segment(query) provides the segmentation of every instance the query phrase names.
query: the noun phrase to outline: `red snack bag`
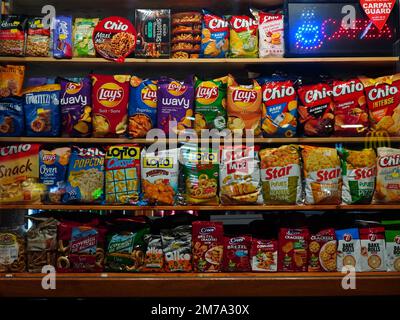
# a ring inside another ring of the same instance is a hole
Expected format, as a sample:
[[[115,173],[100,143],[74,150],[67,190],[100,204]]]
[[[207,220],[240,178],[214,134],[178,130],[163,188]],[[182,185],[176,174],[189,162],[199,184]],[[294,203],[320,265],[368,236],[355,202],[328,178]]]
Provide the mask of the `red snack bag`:
[[[223,224],[220,222],[196,221],[192,223],[192,237],[193,267],[195,272],[216,272],[221,271],[223,254]]]
[[[278,259],[278,241],[274,240],[268,240],[260,239],[252,238],[251,254],[250,252],[252,271],[256,271],[273,272],[277,271]]]
[[[360,79],[364,85],[371,124],[373,130],[386,132],[389,136],[400,136],[400,73],[397,74],[373,79],[364,77],[360,77]]]
[[[306,272],[307,270],[308,246],[309,230],[305,228],[281,228],[279,232],[279,240],[278,263],[278,271],[283,272]]]
[[[336,136],[356,136],[365,135],[367,132],[369,124],[367,107],[366,102],[366,98],[364,92],[364,87],[362,83],[359,79],[353,79],[346,81],[333,81],[333,99],[334,103],[335,125],[334,130]]]
[[[225,236],[224,239],[223,262],[223,270],[229,272],[246,272],[251,271],[250,258],[251,243],[252,239],[250,235],[245,235],[241,236],[233,236],[235,237]]]
[[[329,136],[333,133],[334,123],[333,105],[332,94],[332,87],[326,83],[318,83],[320,84],[302,86],[298,90],[299,103],[298,110],[300,117],[300,123],[302,123],[304,130],[304,134],[307,136]]]
[[[127,109],[129,97],[129,84],[130,76],[122,75],[106,75],[92,74],[91,76],[93,88],[92,89],[93,117],[93,137],[110,137],[123,136],[127,129]]]
[[[337,245],[335,233],[335,230],[331,228],[319,231],[310,235],[310,240],[308,246],[309,253],[308,260],[308,271],[311,272],[332,271],[336,271],[336,257]]]
[[[75,222],[63,222],[59,224],[58,231],[58,246],[57,269],[58,272],[102,272],[104,268],[104,246],[106,229],[97,226],[98,222],[95,220],[86,224]]]

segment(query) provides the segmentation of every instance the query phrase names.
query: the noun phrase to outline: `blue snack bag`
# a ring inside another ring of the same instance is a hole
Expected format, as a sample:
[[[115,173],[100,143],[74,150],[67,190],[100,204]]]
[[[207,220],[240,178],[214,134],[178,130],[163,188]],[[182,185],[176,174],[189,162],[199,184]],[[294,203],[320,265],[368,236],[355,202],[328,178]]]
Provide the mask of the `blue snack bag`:
[[[60,59],[72,59],[72,16],[57,16],[55,20],[53,36],[53,57]]]
[[[0,136],[22,136],[24,133],[24,126],[23,103],[23,98],[5,98],[0,100]]]
[[[223,58],[227,57],[229,49],[229,28],[228,21],[222,17],[213,14],[206,10],[203,10],[202,30],[201,41],[201,47],[200,58]]]
[[[27,89],[24,93],[25,99],[24,106],[26,129],[27,136],[50,137],[59,136],[61,124],[59,100],[60,90],[60,84],[50,84],[48,85],[38,86]]]

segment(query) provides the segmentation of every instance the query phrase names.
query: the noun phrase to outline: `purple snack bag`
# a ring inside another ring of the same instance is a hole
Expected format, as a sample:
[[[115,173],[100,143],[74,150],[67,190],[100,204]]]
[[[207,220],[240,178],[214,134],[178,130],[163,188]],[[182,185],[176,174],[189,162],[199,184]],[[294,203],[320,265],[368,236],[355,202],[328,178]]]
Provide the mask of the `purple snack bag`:
[[[89,78],[83,78],[80,82],[75,82],[64,79],[60,80],[61,89],[60,100],[62,120],[62,136],[83,137],[87,137],[91,135],[92,128],[91,113],[92,110],[91,105],[91,82]]]
[[[157,120],[158,128],[162,129],[168,136],[169,130],[169,125],[170,121],[176,121],[175,125],[171,124],[171,130],[177,134],[183,132],[187,129],[193,128],[194,114],[194,90],[193,77],[188,78],[181,82],[167,77],[161,77],[158,82],[157,89]]]
[[[57,16],[55,20],[53,36],[53,57],[61,59],[72,59],[72,16]]]

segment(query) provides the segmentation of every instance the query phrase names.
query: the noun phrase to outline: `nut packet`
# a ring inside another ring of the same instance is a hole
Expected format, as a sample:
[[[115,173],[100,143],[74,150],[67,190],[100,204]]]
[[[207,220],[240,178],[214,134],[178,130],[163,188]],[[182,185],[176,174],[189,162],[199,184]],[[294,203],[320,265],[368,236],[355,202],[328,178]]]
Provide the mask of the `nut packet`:
[[[20,15],[0,15],[0,56],[24,56],[25,52],[26,26],[27,26],[27,17]]]
[[[0,64],[0,98],[3,98],[13,96],[20,96],[22,92],[23,82],[24,82],[25,66],[19,65],[7,65],[1,66]]]
[[[99,18],[75,18],[73,29],[73,57],[95,57],[96,54],[92,37],[95,28],[99,21]]]
[[[251,259],[251,263],[252,271],[265,272],[276,272],[278,263],[278,241],[274,240],[258,239],[253,237],[252,240],[250,257]]]
[[[23,136],[25,131],[24,121],[23,106],[23,98],[4,98],[0,100],[0,136],[9,137],[13,136],[17,137],[19,136]]]
[[[343,267],[347,266],[354,267],[356,272],[361,271],[361,244],[360,240],[359,231],[357,228],[352,228],[348,229],[336,230],[336,237],[338,242],[337,255],[337,271],[342,272]]]
[[[375,190],[373,200],[376,203],[396,203],[400,201],[400,149],[382,147],[377,149],[377,174]]]
[[[374,227],[364,227],[359,229],[361,245],[361,272],[380,271],[386,271],[385,254],[385,231],[384,227]]]
[[[283,272],[307,272],[308,257],[308,253],[309,231],[307,228],[280,228],[279,233],[278,267],[278,271]]]
[[[228,56],[229,50],[229,25],[227,20],[223,17],[218,16],[211,13],[207,10],[203,10],[202,30],[201,39],[201,47],[200,58],[224,58]]]
[[[230,51],[229,56],[232,58],[258,58],[258,36],[257,32],[258,28],[258,24],[256,20],[248,16],[243,15],[232,16],[228,17],[230,32],[230,38],[229,43]]]
[[[400,220],[395,221],[385,220],[381,222],[384,225],[385,229],[386,251],[385,249],[386,257],[385,255],[386,267],[386,271],[395,271],[400,272]]]
[[[226,272],[247,272],[251,271],[250,255],[252,239],[251,235],[244,235],[240,236],[224,236],[223,261],[223,270]]]
[[[165,272],[192,272],[192,227],[189,225],[182,225],[176,227],[172,229],[161,229],[161,236],[163,248],[165,259]]]
[[[73,45],[72,40],[72,24],[73,24],[71,16],[56,16],[53,34],[53,57],[59,59],[71,59],[72,57]]]
[[[40,17],[33,17],[28,19],[28,26],[26,46],[26,56],[46,57],[50,56],[50,51],[51,47],[50,40],[50,27],[46,27],[43,23],[44,18]]]

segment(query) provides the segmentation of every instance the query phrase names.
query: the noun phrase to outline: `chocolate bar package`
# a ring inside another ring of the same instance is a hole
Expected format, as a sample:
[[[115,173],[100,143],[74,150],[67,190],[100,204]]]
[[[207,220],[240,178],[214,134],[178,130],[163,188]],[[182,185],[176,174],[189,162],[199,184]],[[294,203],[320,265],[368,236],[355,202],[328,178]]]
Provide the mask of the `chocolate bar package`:
[[[143,58],[169,58],[170,54],[170,25],[171,15],[169,9],[135,9],[135,27],[137,31],[137,45],[135,53],[136,57]]]

